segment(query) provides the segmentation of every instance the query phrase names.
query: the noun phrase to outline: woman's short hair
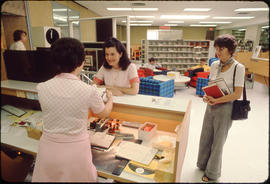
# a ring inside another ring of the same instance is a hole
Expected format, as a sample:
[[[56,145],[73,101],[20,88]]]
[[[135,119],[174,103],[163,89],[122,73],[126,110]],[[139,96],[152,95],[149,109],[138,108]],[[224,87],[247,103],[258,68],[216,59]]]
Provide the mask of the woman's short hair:
[[[104,55],[105,60],[104,61],[103,65],[106,69],[110,69],[113,67],[109,65],[105,57],[105,48],[115,47],[118,53],[121,54],[122,52],[122,55],[119,62],[119,66],[122,70],[126,70],[131,62],[130,61],[127,54],[125,47],[119,40],[113,37],[109,39],[105,42],[105,43],[103,47]]]
[[[234,36],[227,34],[222,35],[218,36],[214,42],[214,47],[218,46],[219,47],[226,47],[229,51],[231,55],[233,55],[236,49],[237,45],[237,41]]]
[[[56,64],[57,68],[57,73],[70,73],[76,69],[77,67],[81,66],[85,58],[84,46],[83,45],[79,40],[72,38],[61,38],[57,40],[51,45],[51,56],[54,63]]]
[[[13,34],[13,39],[14,41],[18,41],[21,40],[21,35],[24,33],[26,36],[27,34],[25,31],[21,30],[15,30]]]
[[[149,59],[149,62],[155,61],[155,59],[153,57]]]

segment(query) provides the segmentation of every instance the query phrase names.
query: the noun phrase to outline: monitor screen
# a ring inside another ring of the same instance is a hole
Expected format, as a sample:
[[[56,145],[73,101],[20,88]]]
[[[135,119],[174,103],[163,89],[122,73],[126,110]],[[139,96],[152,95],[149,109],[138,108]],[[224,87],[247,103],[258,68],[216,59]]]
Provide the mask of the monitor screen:
[[[55,66],[50,58],[50,51],[48,50],[40,50],[34,51],[30,50],[26,51],[21,51],[7,50],[3,53],[6,68],[7,76],[8,80],[15,80],[33,82],[43,82],[47,80],[48,80],[56,75],[56,66]]]

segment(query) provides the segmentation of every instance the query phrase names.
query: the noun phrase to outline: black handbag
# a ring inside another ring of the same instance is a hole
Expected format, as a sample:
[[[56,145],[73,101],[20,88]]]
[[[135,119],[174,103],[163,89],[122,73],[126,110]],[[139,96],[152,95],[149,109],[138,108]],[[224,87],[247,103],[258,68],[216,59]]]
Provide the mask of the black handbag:
[[[251,110],[250,105],[250,100],[249,102],[246,98],[246,92],[245,83],[244,81],[243,96],[243,100],[235,100],[233,103],[232,113],[231,118],[233,120],[243,120],[248,118],[248,112]],[[235,80],[235,75],[237,64],[236,65],[234,69],[233,82],[233,89],[235,86],[234,87]]]

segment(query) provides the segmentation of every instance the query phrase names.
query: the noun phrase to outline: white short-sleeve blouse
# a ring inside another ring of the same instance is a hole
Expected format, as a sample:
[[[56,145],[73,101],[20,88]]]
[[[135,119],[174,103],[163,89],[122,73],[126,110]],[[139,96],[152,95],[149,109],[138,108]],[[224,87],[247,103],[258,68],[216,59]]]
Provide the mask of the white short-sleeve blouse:
[[[112,86],[121,87],[130,88],[132,83],[135,82],[139,82],[139,79],[136,66],[134,63],[131,63],[126,70],[117,69],[111,68],[113,69],[106,69],[103,65],[97,73],[94,78],[94,81],[98,84],[104,84],[108,86]]]
[[[214,61],[211,65],[210,72],[210,77],[209,75],[210,80],[214,80],[218,78],[223,78],[225,81],[231,92],[233,92],[233,77],[235,65],[237,64],[236,72],[235,77],[235,87],[244,87],[245,73],[245,66],[235,60],[234,61],[234,62],[227,71],[218,73],[219,63],[220,65],[220,60],[216,60],[218,61]]]
[[[80,80],[77,76],[69,73],[62,73],[45,82],[40,83],[37,85],[38,97],[40,103],[43,116],[43,130],[50,133],[76,134],[87,130],[87,124],[89,112],[90,108],[93,113],[99,113],[103,111],[105,107],[103,101],[95,87],[88,85]]]

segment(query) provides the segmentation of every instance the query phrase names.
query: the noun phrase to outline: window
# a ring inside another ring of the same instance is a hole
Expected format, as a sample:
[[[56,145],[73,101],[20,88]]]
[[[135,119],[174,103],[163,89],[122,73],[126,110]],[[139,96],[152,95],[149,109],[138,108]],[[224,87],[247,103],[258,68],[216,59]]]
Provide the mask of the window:
[[[158,30],[147,30],[147,40],[158,40],[158,32],[159,34]]]
[[[54,26],[56,27],[60,27],[61,31],[61,37],[69,37],[69,27],[68,20],[70,20],[80,18],[80,13],[67,7],[52,1],[53,15]],[[74,22],[73,23],[73,35],[76,39],[80,40],[80,22],[78,21]]]

